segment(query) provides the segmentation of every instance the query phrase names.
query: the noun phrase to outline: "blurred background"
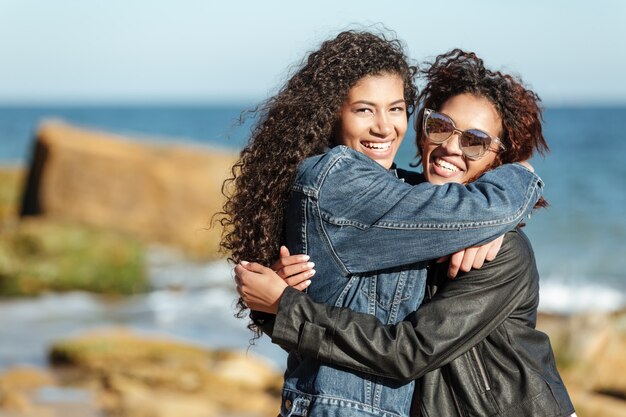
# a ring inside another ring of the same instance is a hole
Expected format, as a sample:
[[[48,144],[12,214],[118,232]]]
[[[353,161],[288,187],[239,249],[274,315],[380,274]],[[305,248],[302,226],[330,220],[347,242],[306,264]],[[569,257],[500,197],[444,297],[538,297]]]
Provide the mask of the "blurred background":
[[[626,383],[607,374],[626,369],[625,362],[610,362],[591,385],[580,377],[598,357],[612,357],[608,352],[624,353],[626,289],[626,165],[621,160],[626,154],[626,50],[626,3],[617,0],[504,3],[485,0],[433,2],[318,1],[314,3],[283,2],[278,0],[238,2],[134,0],[101,2],[0,0],[0,374],[24,365],[46,370],[60,341],[80,336],[87,330],[114,326],[210,349],[248,350],[250,337],[245,320],[233,318],[235,294],[229,266],[215,250],[220,231],[208,228],[211,216],[221,205],[219,188],[240,148],[246,143],[251,121],[238,122],[241,113],[276,92],[306,54],[343,29],[392,31],[405,42],[410,57],[419,65],[456,46],[479,54],[490,68],[517,74],[543,99],[545,134],[552,152],[531,162],[545,181],[545,195],[551,206],[536,213],[527,225],[542,279],[540,310],[563,370],[572,369],[568,384],[574,386],[580,416],[623,415]],[[55,409],[51,404],[92,407],[77,416],[102,413],[100,394],[56,388],[11,397],[0,381],[0,414]],[[249,350],[279,372],[287,355],[262,337]],[[414,158],[414,132],[408,133],[396,162],[405,168]]]

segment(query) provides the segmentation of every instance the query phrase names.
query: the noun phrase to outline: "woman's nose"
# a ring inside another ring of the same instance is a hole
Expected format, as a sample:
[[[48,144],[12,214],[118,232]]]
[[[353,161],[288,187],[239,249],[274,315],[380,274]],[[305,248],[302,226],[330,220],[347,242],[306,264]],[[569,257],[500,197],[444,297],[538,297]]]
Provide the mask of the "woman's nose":
[[[454,131],[452,135],[445,141],[439,146],[443,147],[449,154],[461,155],[462,153],[460,146],[460,137],[462,133],[458,131]]]
[[[382,136],[387,136],[392,133],[393,129],[393,125],[387,116],[383,113],[379,113],[376,117],[374,128],[374,132]]]

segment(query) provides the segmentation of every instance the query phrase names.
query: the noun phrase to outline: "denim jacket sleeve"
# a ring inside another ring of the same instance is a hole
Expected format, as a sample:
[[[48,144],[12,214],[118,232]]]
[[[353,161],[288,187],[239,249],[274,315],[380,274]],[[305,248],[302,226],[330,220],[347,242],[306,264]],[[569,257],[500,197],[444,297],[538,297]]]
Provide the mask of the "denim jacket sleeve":
[[[543,184],[539,177],[519,164],[508,164],[488,172],[468,185],[456,184],[435,185],[424,183],[413,186],[400,181],[366,156],[343,146],[341,152],[336,151],[332,160],[316,177],[317,183],[311,195],[316,200],[323,231],[333,255],[346,274],[384,269],[433,259],[453,253],[461,249],[489,241],[513,229],[531,210],[543,191]]]
[[[273,342],[287,349],[296,349],[301,355],[311,356],[321,361],[380,376],[409,381],[416,379],[431,371],[448,363],[484,339],[512,314],[521,301],[525,301],[533,281],[531,274],[537,274],[532,249],[525,236],[516,232],[507,233],[502,249],[494,261],[487,263],[481,270],[473,270],[458,279],[447,281],[443,290],[400,323],[392,325],[384,325],[375,316],[355,312],[347,308],[331,307],[327,305],[313,302],[306,294],[289,287],[285,291],[280,301],[278,313],[272,327],[265,327]]]

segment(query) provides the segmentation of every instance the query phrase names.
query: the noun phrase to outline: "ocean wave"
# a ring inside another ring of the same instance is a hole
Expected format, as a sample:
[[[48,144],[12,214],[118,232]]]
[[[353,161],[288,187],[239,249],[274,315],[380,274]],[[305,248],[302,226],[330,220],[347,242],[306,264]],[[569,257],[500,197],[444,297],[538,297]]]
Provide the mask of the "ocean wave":
[[[573,279],[567,280],[555,278],[542,281],[540,288],[540,297],[539,310],[545,312],[568,314],[590,311],[599,312],[608,312],[617,310],[626,307],[626,294],[622,291],[612,286],[606,284],[590,283],[589,279],[586,282],[581,279]],[[602,282],[600,279],[595,282]]]

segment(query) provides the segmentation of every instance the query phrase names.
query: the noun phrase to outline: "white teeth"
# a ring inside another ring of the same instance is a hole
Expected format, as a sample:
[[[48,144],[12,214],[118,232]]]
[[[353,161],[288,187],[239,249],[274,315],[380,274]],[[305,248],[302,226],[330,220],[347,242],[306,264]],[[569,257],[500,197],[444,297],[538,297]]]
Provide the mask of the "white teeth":
[[[456,172],[460,171],[459,168],[452,164],[440,159],[437,159],[434,163],[441,168],[448,170],[452,172]]]
[[[392,143],[391,141],[389,142],[382,143],[376,142],[361,142],[363,146],[369,149],[378,150],[386,150],[390,148]]]

